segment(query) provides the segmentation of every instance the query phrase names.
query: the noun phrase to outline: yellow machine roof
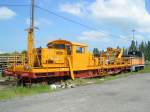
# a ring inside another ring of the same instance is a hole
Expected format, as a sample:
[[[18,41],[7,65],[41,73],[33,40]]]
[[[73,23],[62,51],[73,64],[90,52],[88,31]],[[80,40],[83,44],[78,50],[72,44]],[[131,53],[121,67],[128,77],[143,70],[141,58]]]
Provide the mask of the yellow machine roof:
[[[87,46],[88,45],[79,43],[73,42],[72,42],[65,40],[60,39],[56,40],[48,42],[47,46],[48,46],[52,44],[59,44],[72,45],[80,46],[87,47]]]

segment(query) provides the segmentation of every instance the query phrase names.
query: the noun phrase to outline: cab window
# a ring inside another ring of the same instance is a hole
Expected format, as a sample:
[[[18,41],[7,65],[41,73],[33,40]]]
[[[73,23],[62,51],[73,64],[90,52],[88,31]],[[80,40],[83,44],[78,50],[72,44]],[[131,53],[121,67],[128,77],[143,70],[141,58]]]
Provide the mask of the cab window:
[[[76,52],[79,53],[84,53],[85,52],[85,48],[78,46],[77,45]]]
[[[56,44],[55,43],[54,48],[59,49],[65,49],[65,45],[63,44]]]
[[[72,52],[71,46],[66,46],[68,56],[69,55],[71,55],[71,50]]]

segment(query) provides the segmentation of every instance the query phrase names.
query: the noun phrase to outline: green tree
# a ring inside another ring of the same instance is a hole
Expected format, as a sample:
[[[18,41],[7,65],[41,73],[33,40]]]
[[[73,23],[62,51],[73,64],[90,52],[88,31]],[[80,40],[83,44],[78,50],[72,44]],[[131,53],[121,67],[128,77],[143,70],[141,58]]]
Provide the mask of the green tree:
[[[139,51],[141,51],[142,53],[146,53],[144,52],[145,50],[145,46],[143,40],[139,46]]]
[[[150,41],[148,41],[147,48],[146,48],[147,60],[150,61]]]
[[[136,51],[137,51],[137,49],[136,44],[134,40],[133,39],[129,48],[129,52]]]
[[[25,50],[24,50],[20,53],[23,54],[27,55],[27,51]]]
[[[117,45],[117,49],[120,49],[119,45],[118,47]]]
[[[94,48],[93,51],[94,56],[99,56],[100,54],[98,48]]]

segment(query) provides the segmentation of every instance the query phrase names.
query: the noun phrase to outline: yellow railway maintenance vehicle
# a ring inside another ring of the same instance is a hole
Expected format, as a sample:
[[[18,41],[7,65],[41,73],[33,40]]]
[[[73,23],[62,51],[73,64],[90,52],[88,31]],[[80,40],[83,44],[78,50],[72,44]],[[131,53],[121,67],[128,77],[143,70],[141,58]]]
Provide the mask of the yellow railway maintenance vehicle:
[[[42,48],[34,49],[31,54],[33,56],[32,61],[32,62],[28,60],[28,63],[24,63],[24,60],[22,64],[19,65],[18,66],[16,62],[12,67],[5,70],[5,74],[11,76],[17,77],[20,80],[26,80],[31,81],[35,79],[45,79],[54,78],[69,77],[74,80],[76,78],[86,78],[102,76],[110,74],[114,74],[119,73],[124,71],[128,71],[132,68],[137,65],[138,66],[140,70],[144,65],[144,63],[143,58],[135,57],[122,57],[123,51],[124,50],[112,48],[108,48],[106,52],[102,53],[99,57],[95,57],[92,53],[88,51],[88,46],[84,44],[76,43],[65,40],[64,40],[58,39],[60,40],[55,40],[50,42],[47,44],[47,48]],[[28,52],[28,57],[30,56]]]
[[[22,59],[22,63],[20,64],[16,63],[15,58],[14,60],[14,64],[10,67],[5,70],[4,73],[7,76],[13,76],[17,78],[19,82],[31,82],[34,80],[44,79],[48,80],[52,78],[60,78],[69,77],[74,80],[76,78],[82,78],[97,77],[106,75],[110,74],[119,73],[125,71],[127,71],[133,68],[138,68],[140,69],[144,67],[144,61],[143,57],[138,58],[134,56],[130,57],[123,57],[123,49],[108,48],[106,52],[102,53],[99,57],[94,56],[90,51],[89,53],[88,46],[85,44],[76,43],[69,41],[60,39],[58,40],[51,41],[47,43],[47,48],[39,48],[35,49],[34,46],[34,12],[34,0],[32,0],[32,19],[30,28],[28,30],[28,40],[27,59],[27,63],[24,62],[26,62],[24,58],[25,58],[23,55]],[[137,61],[140,59],[142,61]]]

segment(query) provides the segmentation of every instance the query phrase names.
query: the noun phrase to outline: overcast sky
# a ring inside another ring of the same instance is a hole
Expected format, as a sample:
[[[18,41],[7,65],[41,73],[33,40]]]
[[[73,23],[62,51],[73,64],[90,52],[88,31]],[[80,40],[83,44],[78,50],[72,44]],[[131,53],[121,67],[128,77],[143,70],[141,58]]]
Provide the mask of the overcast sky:
[[[135,39],[140,42],[141,40],[145,41],[150,40],[150,13],[149,15],[150,9],[150,4],[149,0],[35,0],[38,5],[45,8],[50,10],[62,16],[66,17],[93,28],[94,29],[86,28],[81,26],[62,19],[43,11],[39,9],[36,9],[36,18],[35,20],[36,26],[40,29],[36,30],[35,41],[36,47],[43,46],[41,47],[46,47],[47,42],[55,39],[59,39],[59,38],[77,42],[86,43],[89,45],[90,50],[96,47],[100,49],[105,49],[108,47],[115,47],[119,45],[121,47],[128,47],[132,39],[132,29],[136,29],[135,35]],[[0,9],[0,52],[20,51],[27,48],[27,32],[24,30],[29,27],[30,9],[29,7],[15,7],[1,6]],[[30,0],[1,0],[0,4],[30,4]]]

